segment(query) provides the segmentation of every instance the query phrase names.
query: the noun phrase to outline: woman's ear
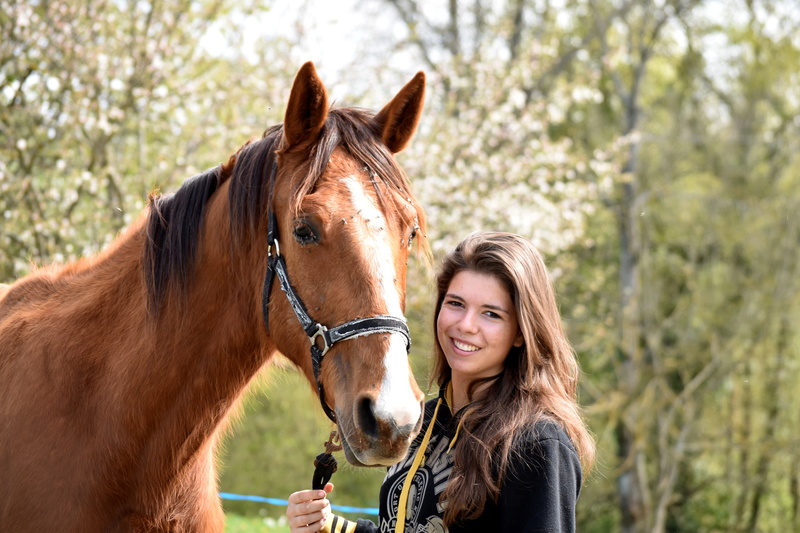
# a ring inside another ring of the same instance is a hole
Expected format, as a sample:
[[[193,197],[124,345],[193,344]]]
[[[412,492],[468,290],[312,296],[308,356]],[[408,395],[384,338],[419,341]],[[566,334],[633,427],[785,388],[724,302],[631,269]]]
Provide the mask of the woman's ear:
[[[522,347],[524,344],[524,338],[521,332],[522,331],[520,331],[513,345],[513,346],[518,347]]]

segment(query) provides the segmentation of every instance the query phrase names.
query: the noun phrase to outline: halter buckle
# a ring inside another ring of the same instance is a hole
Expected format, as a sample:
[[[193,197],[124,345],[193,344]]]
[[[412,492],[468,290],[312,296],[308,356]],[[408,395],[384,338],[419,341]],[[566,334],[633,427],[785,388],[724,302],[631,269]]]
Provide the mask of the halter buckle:
[[[267,254],[268,258],[272,256],[272,249],[274,245],[275,251],[275,256],[277,257],[281,256],[280,251],[279,243],[277,239],[275,239],[272,243],[268,244]]]
[[[332,346],[328,342],[327,338],[325,334],[328,330],[327,327],[317,322],[316,326],[317,330],[314,334],[309,336],[310,341],[312,346],[317,347],[318,350],[320,350],[320,357],[324,356],[330,348]],[[317,344],[317,340],[318,336],[322,338],[323,346],[319,347]]]

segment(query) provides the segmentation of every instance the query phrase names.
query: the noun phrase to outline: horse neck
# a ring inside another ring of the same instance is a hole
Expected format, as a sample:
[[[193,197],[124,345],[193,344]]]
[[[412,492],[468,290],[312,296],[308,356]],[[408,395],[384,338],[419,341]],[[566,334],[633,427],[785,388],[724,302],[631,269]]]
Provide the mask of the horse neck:
[[[174,475],[175,465],[185,465],[202,450],[210,449],[208,445],[248,383],[273,351],[264,333],[260,317],[258,277],[259,259],[249,259],[252,254],[240,253],[234,263],[231,253],[225,194],[218,194],[209,207],[194,274],[191,278],[185,297],[171,290],[157,316],[148,316],[140,259],[145,237],[144,222],[138,222],[111,250],[97,258],[91,269],[92,274],[81,276],[83,288],[75,282],[76,294],[84,291],[84,306],[105,309],[103,322],[109,324],[106,342],[114,348],[108,351],[104,384],[98,388],[106,394],[104,412],[108,417],[106,445],[118,445],[127,450],[148,473],[160,479]],[[105,348],[96,345],[97,353]]]
[[[264,258],[255,256],[245,244],[233,254],[231,246],[226,184],[212,199],[207,212],[195,269],[184,297],[173,293],[168,295],[165,307],[147,326],[147,335],[151,336],[151,348],[146,351],[153,368],[158,368],[170,377],[154,387],[160,387],[165,401],[180,408],[172,410],[188,429],[194,421],[210,428],[219,423],[273,350],[265,333],[260,314],[260,282],[263,278]]]

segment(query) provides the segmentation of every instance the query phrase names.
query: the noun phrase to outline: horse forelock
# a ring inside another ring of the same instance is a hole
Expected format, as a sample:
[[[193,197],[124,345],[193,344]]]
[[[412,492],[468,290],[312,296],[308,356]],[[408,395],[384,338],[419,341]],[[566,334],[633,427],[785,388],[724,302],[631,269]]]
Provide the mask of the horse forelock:
[[[148,292],[148,308],[156,314],[166,292],[172,285],[184,295],[190,283],[201,237],[201,230],[208,201],[223,183],[229,182],[228,198],[233,252],[246,239],[261,239],[269,201],[270,183],[276,179],[276,161],[282,156],[283,128],[280,124],[267,129],[262,138],[245,144],[227,162],[188,179],[174,194],[151,197],[144,257],[144,274]],[[305,162],[292,169],[291,209],[296,211],[307,194],[312,191],[323,175],[336,148],[341,147],[369,171],[382,209],[395,211],[404,219],[409,217],[408,209],[413,210],[409,218],[420,228],[419,235],[424,236],[426,223],[423,210],[411,193],[408,179],[380,138],[372,122],[373,112],[363,109],[349,107],[331,109],[318,139],[309,149]],[[416,241],[424,253],[429,254],[429,249],[423,237]]]
[[[343,148],[368,171],[381,208],[387,214],[395,213],[399,218],[418,227],[420,237],[424,236],[426,229],[426,221],[423,209],[411,192],[411,187],[406,175],[380,137],[373,121],[374,113],[368,110],[357,108],[333,108],[330,113],[322,134],[321,146],[327,146],[326,150],[319,159],[320,165],[326,165],[337,145]],[[421,238],[416,241],[423,253],[430,254],[426,239]],[[338,143],[324,142],[328,128],[336,130],[336,134],[330,134],[331,138],[337,139]],[[320,166],[319,174],[314,177],[316,181],[324,170],[324,166]]]

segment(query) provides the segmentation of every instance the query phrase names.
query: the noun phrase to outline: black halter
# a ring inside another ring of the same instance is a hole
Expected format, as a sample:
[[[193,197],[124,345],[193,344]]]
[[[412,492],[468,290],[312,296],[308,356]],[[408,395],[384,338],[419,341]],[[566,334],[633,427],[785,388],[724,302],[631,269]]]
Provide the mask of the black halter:
[[[322,408],[330,420],[336,423],[336,414],[327,404],[324,398],[324,389],[319,377],[323,357],[334,344],[343,340],[379,333],[401,333],[406,341],[407,352],[410,351],[411,342],[409,329],[404,319],[388,315],[379,315],[368,318],[359,318],[329,329],[311,318],[306,308],[289,281],[284,258],[281,254],[277,237],[278,233],[277,222],[274,212],[270,204],[267,239],[268,247],[266,272],[262,295],[262,308],[264,323],[269,331],[268,307],[273,278],[277,274],[281,288],[285,292],[293,310],[310,341],[310,348],[313,373],[316,381]],[[273,180],[276,176],[276,170],[273,166]]]

